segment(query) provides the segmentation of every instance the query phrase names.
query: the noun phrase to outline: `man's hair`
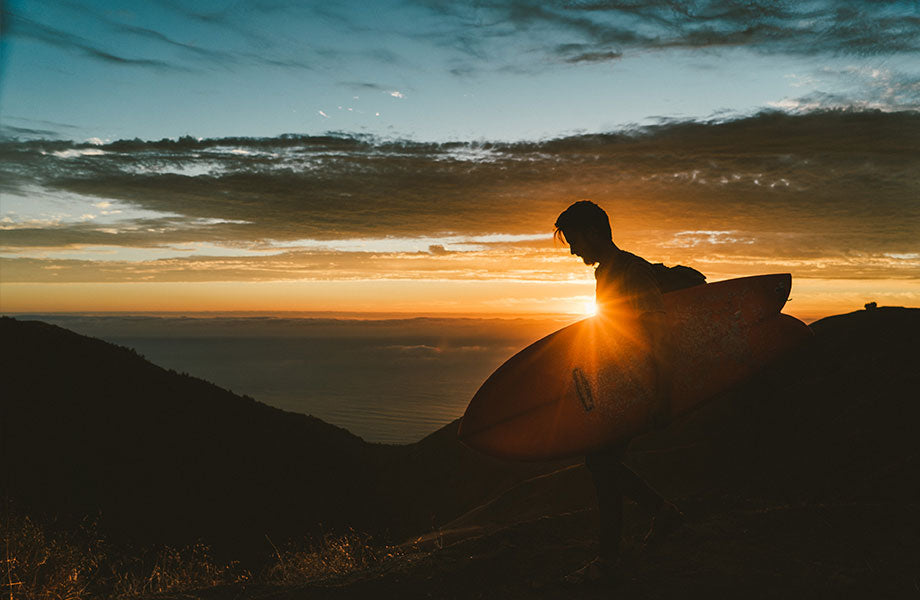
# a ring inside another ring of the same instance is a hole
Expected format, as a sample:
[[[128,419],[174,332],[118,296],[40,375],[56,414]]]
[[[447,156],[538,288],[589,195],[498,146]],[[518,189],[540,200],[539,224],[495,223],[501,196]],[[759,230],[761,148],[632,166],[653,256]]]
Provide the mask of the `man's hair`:
[[[593,230],[607,239],[613,240],[608,216],[605,211],[592,201],[583,200],[575,202],[559,215],[555,223],[554,238],[566,244],[565,231],[586,231]]]

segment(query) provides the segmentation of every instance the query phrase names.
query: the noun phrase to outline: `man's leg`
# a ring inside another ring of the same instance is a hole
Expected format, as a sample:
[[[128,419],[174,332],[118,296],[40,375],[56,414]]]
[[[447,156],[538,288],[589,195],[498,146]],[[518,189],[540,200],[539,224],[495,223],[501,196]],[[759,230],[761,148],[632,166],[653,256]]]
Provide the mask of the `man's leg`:
[[[591,474],[595,486],[599,516],[599,526],[600,558],[614,564],[618,558],[622,531],[623,493],[620,470],[622,466],[622,459],[625,453],[625,446],[614,446],[586,456],[585,464]]]
[[[629,467],[619,461],[615,466],[615,476],[618,482],[621,493],[632,499],[643,509],[653,516],[658,514],[668,501]]]
[[[652,525],[645,537],[644,542],[649,543],[662,539],[683,524],[684,517],[676,505],[669,501],[630,468],[621,462],[617,466],[616,474],[619,484],[619,488],[623,494],[632,499],[643,509],[653,517]]]
[[[625,452],[625,447],[610,447],[585,457],[585,465],[591,474],[595,486],[599,517],[599,536],[600,547],[598,556],[578,570],[565,577],[566,581],[575,584],[606,580],[610,577],[618,559],[622,525],[622,510],[623,500],[616,469]]]

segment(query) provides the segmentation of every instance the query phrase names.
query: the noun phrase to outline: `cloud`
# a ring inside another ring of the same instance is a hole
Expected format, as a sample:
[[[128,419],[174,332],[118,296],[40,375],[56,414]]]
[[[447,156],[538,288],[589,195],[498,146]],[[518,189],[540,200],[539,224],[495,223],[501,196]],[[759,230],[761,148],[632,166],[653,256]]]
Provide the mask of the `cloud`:
[[[204,59],[221,61],[234,60],[233,54],[205,48],[197,45],[185,43],[174,39],[162,32],[148,27],[143,27],[119,21],[109,16],[106,12],[95,10],[83,4],[63,0],[58,3],[81,15],[90,15],[98,21],[104,24],[114,32],[157,42],[192,54]]]
[[[486,0],[467,7],[440,0],[416,0],[416,5],[451,24],[451,28],[441,27],[430,35],[440,35],[440,42],[477,61],[499,58],[514,63],[522,44],[562,63],[598,62],[650,50],[744,48],[767,54],[854,56],[913,54],[920,52],[920,11],[912,0],[879,2],[838,2],[834,0],[794,3],[757,0],[742,3],[729,0],[691,0],[687,2],[609,1],[547,3],[536,0]],[[572,46],[579,46],[582,51],[572,54]]]
[[[18,137],[33,138],[37,137],[42,138],[49,137],[54,138],[65,137],[61,130],[77,130],[81,128],[71,124],[40,119],[35,119],[20,117],[13,115],[4,115],[3,120],[7,122],[12,121],[20,125],[14,125],[4,124],[0,125],[0,138],[14,138]]]
[[[588,283],[589,273],[562,249],[547,244],[543,249],[498,249],[486,252],[432,254],[302,251],[246,256],[189,256],[142,260],[121,260],[114,248],[99,248],[79,259],[48,256],[26,257],[0,257],[4,282],[190,282],[267,281],[395,281],[530,282],[567,284],[576,276]],[[796,277],[839,279],[920,279],[920,260],[915,252],[890,252],[844,249],[833,236],[797,233],[793,235],[766,234],[750,241],[717,240],[713,245],[705,240],[680,249],[666,243],[655,253],[643,251],[650,259],[692,265],[716,280],[731,275],[792,271]]]
[[[314,71],[319,63],[338,57],[340,52],[336,50],[313,48],[306,44],[298,44],[299,48],[281,47],[276,26],[270,26],[267,32],[259,31],[255,16],[281,17],[288,21],[311,19],[320,13],[315,7],[289,2],[262,1],[226,4],[222,9],[203,12],[189,9],[187,3],[177,2],[173,0],[155,0],[159,5],[181,16],[199,26],[218,29],[232,33],[245,40],[254,51],[214,49],[175,41],[161,32],[120,24],[115,24],[125,31],[152,38],[184,49],[221,66],[230,66],[235,64],[278,67],[284,69]],[[313,56],[303,59],[304,54]]]
[[[847,108],[872,109],[891,111],[920,110],[920,76],[885,68],[849,66],[841,69],[823,68],[804,78],[807,82],[816,87],[822,87],[831,91],[818,90],[796,98],[785,98],[779,101],[770,102],[769,105],[789,111],[802,112]]]
[[[586,52],[569,56],[564,59],[565,62],[574,64],[579,63],[589,63],[610,62],[622,58],[622,53],[613,51],[603,51],[599,52]]]
[[[237,13],[241,6],[245,8],[255,8],[261,12],[272,12],[265,10],[266,4],[257,2],[240,4],[233,3],[225,5],[224,9],[202,12],[189,9],[185,3],[169,0],[156,0],[157,4],[189,20],[206,26],[218,28],[234,33],[247,39],[256,46],[264,48],[272,47],[271,38],[254,31],[251,25],[247,26],[242,25],[238,22]],[[290,10],[295,5],[285,4],[286,9]]]
[[[24,137],[28,138],[45,137],[53,137],[51,138],[62,137],[58,131],[49,129],[41,129],[8,125],[2,125],[0,128],[0,139]]]
[[[356,91],[366,91],[368,90],[384,92],[394,89],[394,86],[384,85],[372,82],[348,81],[338,82],[338,85]]]
[[[559,68],[615,61],[649,51],[743,49],[759,53],[801,56],[915,56],[920,50],[920,11],[912,0],[869,2],[823,0],[795,3],[766,0],[691,0],[684,2],[653,2],[649,0],[545,2],[537,0],[483,0],[472,4],[433,0],[410,0],[388,8],[404,26],[386,25],[337,7],[270,1],[227,4],[216,10],[201,10],[173,0],[155,0],[158,7],[184,21],[181,28],[161,29],[148,22],[141,25],[68,1],[54,2],[96,20],[114,35],[104,42],[83,37],[63,24],[50,25],[4,11],[11,33],[85,54],[95,60],[127,66],[172,70],[199,70],[203,67],[269,66],[295,70],[318,70],[358,58],[418,70],[420,65],[395,51],[414,41],[450,49],[443,68],[461,78],[485,69],[526,74],[555,65]],[[287,23],[322,22],[342,39],[322,48],[276,27],[281,18]],[[123,47],[124,38],[171,49],[179,62],[129,55],[112,49]],[[220,47],[186,40],[189,27],[201,33],[193,39],[208,40],[221,33],[228,41]],[[348,81],[339,85],[356,89],[394,90],[394,86]],[[372,41],[375,47],[350,42]]]
[[[365,92],[370,91],[382,93],[397,99],[406,99],[406,93],[395,86],[381,84],[373,82],[347,81],[337,83],[338,86],[348,89],[354,92]]]
[[[7,24],[6,34],[15,37],[21,37],[38,41],[67,50],[76,50],[93,59],[110,64],[128,67],[150,68],[158,70],[189,71],[186,67],[158,59],[127,57],[105,49],[82,37],[3,9],[2,18]]]
[[[202,65],[226,68],[243,65],[268,66],[299,70],[314,70],[316,61],[302,58],[302,51],[295,56],[285,52],[278,52],[277,45],[271,37],[265,37],[255,32],[251,27],[237,24],[237,11],[230,8],[212,13],[199,13],[188,10],[182,5],[164,0],[158,0],[159,4],[189,20],[196,22],[196,26],[214,27],[233,32],[259,50],[253,51],[240,48],[230,49],[207,47],[197,43],[186,43],[167,33],[148,26],[140,26],[113,18],[109,13],[68,1],[58,1],[57,4],[85,18],[90,17],[102,24],[117,37],[108,36],[105,46],[124,47],[124,40],[116,36],[131,37],[135,41],[151,42],[179,51],[181,57],[195,64],[195,69],[183,63],[156,59],[128,57],[119,52],[105,47],[97,40],[90,40],[66,29],[65,25],[53,27],[20,14],[4,11],[3,16],[12,35],[32,39],[67,50],[77,50],[92,59],[111,64],[184,72],[198,71]],[[247,4],[246,10],[257,10],[256,4]]]
[[[54,151],[53,155],[62,158],[71,158],[83,156],[100,156],[106,154],[103,150],[92,148],[69,148],[65,150]],[[95,142],[87,142],[93,144]]]
[[[917,253],[920,230],[920,181],[920,113],[838,110],[794,115],[772,111],[733,121],[670,122],[605,134],[581,135],[534,142],[424,143],[351,135],[120,141],[99,145],[57,141],[0,141],[0,183],[3,193],[49,203],[72,194],[125,211],[101,223],[64,221],[31,224],[26,217],[12,214],[0,233],[0,247],[11,260],[31,260],[56,248],[181,248],[181,244],[204,244],[239,250],[234,257],[206,257],[200,251],[142,264],[80,267],[83,276],[230,279],[341,277],[551,278],[571,276],[566,252],[552,246],[552,224],[560,211],[576,200],[591,198],[610,212],[615,238],[629,249],[667,263],[695,264],[705,259],[710,269],[743,270],[745,265],[799,264],[801,273],[830,274],[920,276],[916,264],[887,257]],[[4,278],[27,271],[43,277],[49,275],[32,261],[19,268],[4,265]],[[399,248],[387,252],[377,242],[389,239]],[[377,251],[360,253],[361,239]],[[395,244],[399,239],[416,240],[415,244]]]
[[[752,237],[744,236],[738,236],[738,232],[732,231],[682,231],[674,234],[673,240],[663,245],[669,246],[684,247],[695,247],[704,244],[716,245],[733,244],[754,244],[756,240]]]

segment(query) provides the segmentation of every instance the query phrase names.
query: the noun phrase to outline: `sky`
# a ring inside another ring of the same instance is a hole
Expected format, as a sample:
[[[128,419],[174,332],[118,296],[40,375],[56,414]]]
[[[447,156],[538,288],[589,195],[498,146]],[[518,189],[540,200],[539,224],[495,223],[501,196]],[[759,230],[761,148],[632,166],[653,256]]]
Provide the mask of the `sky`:
[[[591,310],[593,273],[552,240],[554,218],[573,201],[590,198],[609,211],[617,244],[656,262],[693,265],[714,280],[766,272],[793,272],[794,288],[788,311],[808,319],[860,308],[864,302],[920,306],[920,7],[919,3],[834,1],[540,2],[526,0],[357,2],[213,1],[78,2],[10,0],[3,5],[0,69],[0,311],[317,311],[402,313],[579,314]]]

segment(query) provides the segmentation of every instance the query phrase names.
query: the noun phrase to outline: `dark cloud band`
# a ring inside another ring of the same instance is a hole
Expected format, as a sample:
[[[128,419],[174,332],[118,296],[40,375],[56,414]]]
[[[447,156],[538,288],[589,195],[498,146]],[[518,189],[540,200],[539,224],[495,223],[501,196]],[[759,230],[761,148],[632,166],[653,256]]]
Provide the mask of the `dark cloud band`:
[[[800,257],[826,257],[839,267],[866,273],[883,264],[870,257],[920,253],[920,112],[834,111],[789,116],[783,113],[766,113],[726,123],[674,122],[617,133],[585,135],[528,143],[426,143],[380,140],[367,136],[125,140],[98,147],[62,141],[0,142],[0,180],[6,193],[28,196],[32,188],[48,194],[77,194],[95,201],[111,202],[163,215],[100,225],[91,221],[36,226],[11,218],[0,224],[0,247],[20,254],[30,248],[121,246],[143,248],[198,243],[268,247],[301,240],[547,233],[548,240],[556,216],[572,200],[592,198],[610,212],[617,240],[659,248],[659,252],[692,257],[694,231],[738,232],[725,236],[702,236],[710,255],[721,252],[728,260],[770,261],[774,252],[777,264]],[[454,253],[443,246],[429,253],[450,260]],[[914,263],[887,261],[904,272]],[[756,256],[750,250],[747,239],[758,244]],[[860,270],[860,256],[872,268]]]

